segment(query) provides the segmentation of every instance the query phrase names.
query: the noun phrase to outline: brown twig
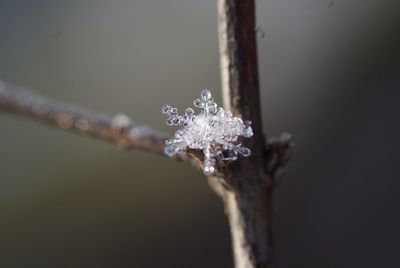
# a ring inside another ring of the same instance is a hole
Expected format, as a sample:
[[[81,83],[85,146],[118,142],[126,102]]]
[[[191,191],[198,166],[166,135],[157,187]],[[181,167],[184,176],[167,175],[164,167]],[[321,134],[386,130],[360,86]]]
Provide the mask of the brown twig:
[[[33,91],[25,88],[16,87],[4,82],[0,81],[0,111],[16,114],[24,117],[38,120],[54,127],[68,130],[76,133],[101,139],[112,143],[125,150],[138,150],[150,152],[160,155],[164,155],[163,151],[165,140],[170,138],[166,135],[153,130],[148,127],[132,124],[127,116],[119,114],[113,117],[103,115],[99,115],[85,109],[47,99],[33,93]],[[199,166],[199,162],[193,157],[186,155],[179,155],[175,157],[176,160],[187,161]]]
[[[224,176],[218,179],[210,178],[211,184],[219,195],[223,198],[230,225],[235,264],[237,268],[272,267],[273,263],[273,250],[271,223],[272,179],[274,174],[268,170],[269,155],[274,154],[268,151],[262,131],[262,127],[258,73],[255,18],[255,0],[218,0],[219,32],[220,54],[223,98],[225,108],[247,120],[251,120],[253,124],[254,136],[248,144],[252,151],[252,156],[232,164],[224,171]]]

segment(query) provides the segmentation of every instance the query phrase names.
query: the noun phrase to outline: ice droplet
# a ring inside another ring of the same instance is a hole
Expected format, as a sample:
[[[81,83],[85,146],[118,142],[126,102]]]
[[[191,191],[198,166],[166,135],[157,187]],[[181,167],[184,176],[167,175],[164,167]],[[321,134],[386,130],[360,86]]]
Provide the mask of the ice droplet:
[[[208,89],[204,89],[201,93],[201,98],[206,101],[207,101],[211,99],[211,93]]]
[[[215,168],[212,166],[205,166],[203,170],[206,175],[210,175],[214,173],[215,172]]]
[[[191,108],[186,108],[185,112],[186,116],[191,117],[194,115],[194,110]]]
[[[175,133],[175,138],[177,138],[178,139],[183,137],[184,133],[182,130],[177,130]]]
[[[164,114],[169,114],[172,108],[170,105],[165,104],[165,106],[164,104],[161,110],[163,115]]]
[[[174,145],[169,145],[164,148],[164,153],[169,156],[172,156],[176,154],[176,146]]]
[[[239,147],[236,149],[238,153],[245,157],[247,157],[251,155],[251,150],[249,148],[245,147]]]
[[[251,127],[249,126],[250,127],[246,127],[243,132],[243,136],[247,138],[252,137],[253,135],[253,131]]]
[[[170,117],[166,119],[166,123],[168,126],[172,126],[173,124],[172,120],[174,119]]]
[[[175,125],[179,125],[181,121],[179,117],[174,117],[172,120],[172,124]]]
[[[193,101],[195,102],[193,103],[195,107],[202,108],[206,107],[205,106],[205,104],[201,99],[197,99]]]
[[[174,143],[174,140],[166,140],[165,143],[166,145],[170,145]]]
[[[206,175],[210,175],[214,173],[215,171],[214,163],[215,165],[215,160],[210,158],[207,158],[204,160],[204,164],[203,171]]]

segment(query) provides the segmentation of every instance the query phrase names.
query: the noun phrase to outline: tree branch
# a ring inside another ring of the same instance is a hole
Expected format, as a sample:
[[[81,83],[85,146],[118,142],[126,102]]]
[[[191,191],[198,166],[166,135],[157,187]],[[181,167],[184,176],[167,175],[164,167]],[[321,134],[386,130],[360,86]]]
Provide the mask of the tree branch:
[[[259,88],[255,23],[255,0],[218,0],[219,32],[220,55],[222,90],[225,108],[244,119],[253,121],[254,137],[248,142],[243,141],[252,151],[252,157],[233,162],[225,171],[222,178],[210,178],[211,184],[218,194],[223,198],[230,225],[235,264],[236,268],[272,267],[273,263],[271,218],[272,198],[272,179],[275,174],[276,169],[269,169],[269,162],[278,154],[271,150],[277,147],[267,146],[262,131],[262,125]]]
[[[235,114],[240,115],[247,120],[251,120],[254,126],[254,135],[251,140],[251,144],[264,145],[264,138],[262,132],[262,120],[260,102],[258,71],[257,50],[255,26],[255,5],[254,0],[218,0],[219,30],[220,56],[220,63],[223,99],[225,108]],[[263,146],[254,146],[253,155],[262,156]]]
[[[10,85],[0,80],[0,111],[16,114],[28,118],[37,120],[57,128],[65,129],[73,132],[107,141],[116,145],[120,148],[127,150],[139,150],[154,153],[158,155],[164,155],[164,148],[165,140],[170,137],[145,126],[133,125],[128,117],[120,114],[113,117],[103,115],[99,115],[87,110],[63,103],[47,99],[37,95],[31,90]],[[179,155],[174,158],[177,160],[190,162],[198,166],[199,164],[195,158],[187,155]]]

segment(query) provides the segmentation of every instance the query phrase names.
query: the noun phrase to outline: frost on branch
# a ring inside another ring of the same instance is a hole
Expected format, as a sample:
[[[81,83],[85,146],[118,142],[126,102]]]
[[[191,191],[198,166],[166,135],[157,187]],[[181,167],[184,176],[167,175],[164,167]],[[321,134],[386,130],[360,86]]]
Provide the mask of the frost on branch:
[[[218,107],[214,101],[209,90],[206,89],[201,92],[201,98],[194,101],[194,106],[201,109],[200,114],[195,114],[193,108],[186,108],[184,115],[179,115],[177,109],[169,105],[162,106],[162,113],[168,116],[165,123],[170,126],[181,126],[181,128],[175,132],[175,138],[166,141],[165,154],[171,156],[184,151],[189,148],[202,150],[204,154],[204,160],[203,171],[207,176],[215,172],[217,160],[232,161],[237,159],[238,155],[248,157],[251,153],[250,149],[243,146],[238,142],[238,137],[241,136],[248,138],[253,135],[250,121],[243,122],[241,118],[233,116],[231,112]]]

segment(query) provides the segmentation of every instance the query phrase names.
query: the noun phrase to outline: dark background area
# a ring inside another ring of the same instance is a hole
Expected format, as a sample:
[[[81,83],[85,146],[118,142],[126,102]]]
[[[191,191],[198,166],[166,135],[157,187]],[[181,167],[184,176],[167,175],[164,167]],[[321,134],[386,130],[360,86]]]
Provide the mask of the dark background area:
[[[297,148],[287,175],[275,193],[273,226],[278,267],[314,268],[329,267],[400,267],[400,187],[399,142],[400,58],[400,2],[392,0],[262,0],[257,2],[259,59],[264,130],[267,136],[277,136],[282,130],[294,134]],[[232,267],[228,227],[221,202],[209,188],[203,175],[188,166],[142,152],[123,152],[103,142],[62,131],[0,113],[0,267]],[[176,104],[180,108],[188,107],[203,88],[210,88],[221,104],[219,72],[216,4],[214,0],[197,1],[193,0],[44,1],[0,0],[0,77],[7,81],[37,89],[38,93],[110,114],[123,112],[140,122],[172,134],[174,130],[166,127],[159,110],[164,103]]]

